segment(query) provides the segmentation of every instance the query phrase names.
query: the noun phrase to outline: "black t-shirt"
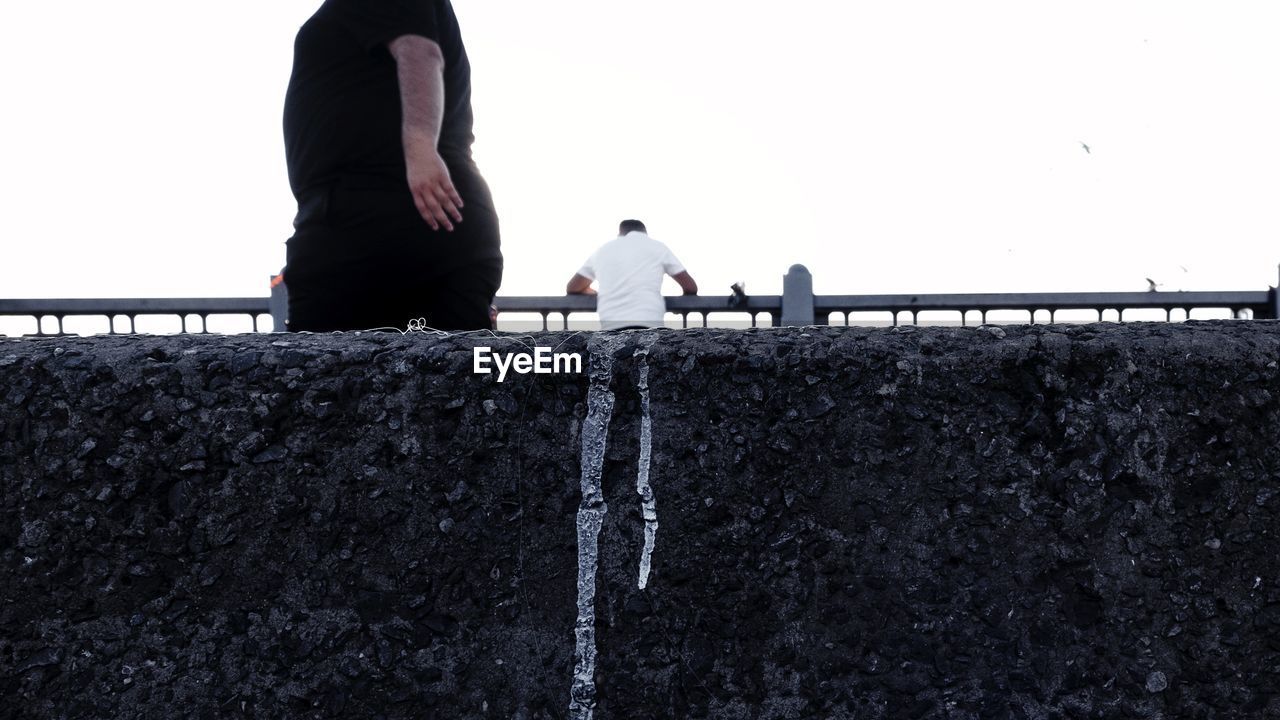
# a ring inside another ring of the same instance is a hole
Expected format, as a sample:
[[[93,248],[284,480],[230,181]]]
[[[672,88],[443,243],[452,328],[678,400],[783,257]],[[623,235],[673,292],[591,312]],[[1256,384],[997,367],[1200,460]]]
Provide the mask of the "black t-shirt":
[[[397,68],[386,44],[403,35],[420,35],[439,43],[444,57],[445,105],[438,149],[453,173],[471,167],[472,125],[470,67],[450,0],[327,0],[301,28],[296,38],[293,70],[285,100],[284,131],[289,180],[295,196],[302,198],[308,191],[348,175],[404,183],[406,173],[401,134],[402,117]]]

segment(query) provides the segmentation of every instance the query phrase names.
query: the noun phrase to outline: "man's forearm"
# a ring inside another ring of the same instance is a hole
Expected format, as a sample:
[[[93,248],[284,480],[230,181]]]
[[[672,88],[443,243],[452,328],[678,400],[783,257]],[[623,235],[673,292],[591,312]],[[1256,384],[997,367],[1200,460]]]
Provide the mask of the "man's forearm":
[[[407,182],[418,211],[433,230],[453,231],[455,222],[461,222],[463,201],[452,182],[447,165],[440,156],[438,147],[444,113],[445,93],[443,74],[444,60],[438,43],[419,36],[406,35],[391,41],[388,47],[396,62],[402,105],[402,130]]]
[[[566,289],[566,294],[581,294],[592,295],[596,293],[591,287],[592,280],[580,274],[575,274],[567,284]]]
[[[406,35],[391,41],[388,47],[397,64],[398,79],[402,106],[402,127],[403,139],[406,149],[417,146],[436,151],[443,118],[445,96],[443,76],[444,60],[439,44],[424,37],[413,35]]]
[[[672,276],[680,286],[684,294],[689,295],[698,295],[698,289],[697,285],[693,278],[685,271]]]

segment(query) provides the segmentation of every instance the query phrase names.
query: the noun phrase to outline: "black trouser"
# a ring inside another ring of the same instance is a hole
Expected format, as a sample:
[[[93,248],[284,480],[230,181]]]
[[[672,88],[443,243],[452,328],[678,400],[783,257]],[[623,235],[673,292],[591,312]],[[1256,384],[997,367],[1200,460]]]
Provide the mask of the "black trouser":
[[[499,246],[499,227],[487,187],[477,173],[451,167],[454,181],[464,200],[463,219],[452,232],[434,231],[419,216],[406,186],[378,178],[345,178],[301,197],[295,235],[289,240],[285,280],[289,293],[289,330],[296,331],[370,330],[379,328],[405,330],[420,317],[427,327],[443,330],[474,330],[490,328],[489,306],[500,285],[503,267]]]

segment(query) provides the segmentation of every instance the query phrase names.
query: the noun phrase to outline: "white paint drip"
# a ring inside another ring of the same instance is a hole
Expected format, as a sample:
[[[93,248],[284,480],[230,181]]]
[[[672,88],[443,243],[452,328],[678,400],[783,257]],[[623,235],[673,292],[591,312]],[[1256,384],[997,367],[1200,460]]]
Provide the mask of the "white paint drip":
[[[602,502],[599,508],[581,508],[578,515],[579,571],[578,582],[578,615],[574,631],[576,647],[573,685],[571,689],[570,717],[576,720],[591,720],[594,712],[596,691],[594,677],[597,652],[594,623],[596,573],[598,558],[598,537],[607,509]]]
[[[588,409],[582,432],[581,479],[581,502],[577,518],[578,548],[578,616],[575,625],[575,667],[570,702],[570,717],[574,720],[592,720],[594,711],[596,690],[594,680],[597,651],[595,633],[595,599],[598,562],[598,538],[607,510],[602,491],[602,473],[607,435],[615,400],[610,388],[612,376],[612,354],[623,343],[623,338],[615,335],[595,335],[590,342]]]
[[[652,436],[648,379],[649,369],[648,356],[649,348],[656,338],[651,336],[648,343],[634,354],[639,360],[639,389],[642,415],[641,420],[640,453],[638,464],[637,491],[641,498],[642,506],[642,514],[645,522],[644,535],[644,545],[639,568],[638,587],[642,590],[646,588],[651,569],[651,557],[654,549],[658,525],[654,493],[649,481],[652,447]]]
[[[615,335],[595,335],[589,344],[589,386],[587,402],[587,416],[582,429],[581,481],[581,502],[577,517],[578,553],[578,616],[575,625],[575,666],[570,701],[570,719],[575,720],[593,720],[596,689],[594,679],[597,650],[595,632],[595,599],[599,561],[598,540],[607,510],[602,488],[602,475],[608,430],[615,404],[615,396],[610,390],[612,378],[612,355],[623,345],[624,337]],[[649,334],[633,355],[639,359],[639,389],[642,415],[637,490],[641,498],[645,540],[639,570],[639,589],[646,589],[658,526],[655,499],[649,480],[652,449],[652,432],[650,410],[648,351],[658,337]]]

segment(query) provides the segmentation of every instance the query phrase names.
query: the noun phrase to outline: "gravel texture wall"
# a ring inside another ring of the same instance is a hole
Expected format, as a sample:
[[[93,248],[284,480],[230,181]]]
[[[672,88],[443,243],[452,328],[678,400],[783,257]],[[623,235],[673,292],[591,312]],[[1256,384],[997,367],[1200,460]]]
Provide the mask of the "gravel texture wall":
[[[0,713],[3,718],[1120,718],[1260,718],[1280,715],[1280,327],[1268,321],[1159,325],[637,332],[522,336],[302,335],[7,340],[0,344]],[[474,346],[512,352],[536,345],[582,355],[581,374],[474,374]]]

